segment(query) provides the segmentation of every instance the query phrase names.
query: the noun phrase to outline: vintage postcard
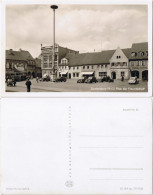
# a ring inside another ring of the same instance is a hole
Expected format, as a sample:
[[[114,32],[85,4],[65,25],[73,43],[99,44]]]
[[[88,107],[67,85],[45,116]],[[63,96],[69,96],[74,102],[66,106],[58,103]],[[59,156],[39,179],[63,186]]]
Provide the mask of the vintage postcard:
[[[45,4],[41,1],[12,1],[2,0],[2,17],[3,21],[2,28],[2,62],[2,92],[3,96],[24,96],[28,97],[39,96],[56,96],[60,97],[71,96],[87,97],[116,96],[151,96],[152,86],[152,12],[152,2],[148,0],[146,1],[129,1],[128,3],[124,1],[94,1],[94,3],[83,1],[66,1],[56,1],[56,3],[51,1],[46,1]]]
[[[152,195],[152,103],[151,98],[91,98],[62,98],[44,98],[3,98],[2,101],[1,140],[1,193],[4,194],[28,195],[33,194],[47,194],[51,195],[58,194],[93,194],[103,194],[142,195]]]

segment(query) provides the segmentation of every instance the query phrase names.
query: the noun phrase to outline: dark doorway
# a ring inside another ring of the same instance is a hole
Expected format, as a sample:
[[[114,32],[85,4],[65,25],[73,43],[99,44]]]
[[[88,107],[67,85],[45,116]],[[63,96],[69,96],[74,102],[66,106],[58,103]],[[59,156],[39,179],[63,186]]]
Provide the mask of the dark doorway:
[[[112,72],[112,79],[116,79],[116,72]]]
[[[145,80],[148,81],[148,70],[144,70],[146,71],[142,71],[142,80],[145,81]]]
[[[136,70],[131,72],[131,76],[133,77],[137,76],[135,77],[139,78],[139,71]]]
[[[69,73],[69,79],[71,79],[71,73]]]

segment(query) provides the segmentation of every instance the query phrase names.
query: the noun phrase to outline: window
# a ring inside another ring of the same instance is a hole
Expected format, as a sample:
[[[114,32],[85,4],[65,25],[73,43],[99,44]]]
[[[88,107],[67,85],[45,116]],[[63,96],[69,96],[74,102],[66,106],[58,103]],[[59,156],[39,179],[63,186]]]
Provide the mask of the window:
[[[52,60],[52,56],[50,54],[49,58],[49,62],[53,61]]]
[[[131,55],[133,57],[137,56],[137,53],[136,52],[132,52]]]
[[[79,77],[79,73],[76,73],[76,77]]]
[[[77,68],[78,69],[79,69],[78,65]]]
[[[44,56],[43,59],[45,62],[48,61],[48,56]]]
[[[142,64],[142,66],[145,66],[145,61],[143,59]]]
[[[136,65],[139,66],[139,61],[136,61]]]
[[[120,56],[116,56],[117,59],[122,57]]]
[[[103,65],[101,65],[101,68],[103,68]]]
[[[125,72],[121,72],[121,76],[125,76]]]
[[[67,68],[65,65],[65,70]]]
[[[83,66],[83,69],[85,69],[85,66]]]
[[[97,65],[97,68],[99,68],[99,65]]]
[[[120,62],[117,62],[117,65],[120,66]]]
[[[107,76],[107,72],[99,72],[99,76]]]
[[[57,55],[55,53],[55,59],[53,60],[57,61]]]
[[[89,66],[87,66],[87,69],[89,69]]]
[[[146,51],[146,56],[148,56],[148,51]]]
[[[71,68],[72,67],[69,67],[69,71]]]
[[[48,64],[46,63],[43,64],[45,69],[46,68],[48,67]]]
[[[139,54],[140,56],[144,56],[144,52],[140,51]]]
[[[134,66],[134,61],[131,61],[131,66]]]
[[[123,62],[123,66],[127,66],[127,62]]]
[[[67,60],[66,59],[62,59],[61,62],[63,64],[67,64]]]
[[[111,63],[111,66],[114,66],[114,63]]]
[[[92,64],[92,69],[94,69],[94,66]]]
[[[73,70],[75,70],[75,67],[73,67]]]
[[[9,69],[12,69],[12,63],[10,61],[9,65]]]
[[[49,63],[49,67],[52,67],[52,63]]]
[[[73,77],[75,77],[75,73],[73,73]]]

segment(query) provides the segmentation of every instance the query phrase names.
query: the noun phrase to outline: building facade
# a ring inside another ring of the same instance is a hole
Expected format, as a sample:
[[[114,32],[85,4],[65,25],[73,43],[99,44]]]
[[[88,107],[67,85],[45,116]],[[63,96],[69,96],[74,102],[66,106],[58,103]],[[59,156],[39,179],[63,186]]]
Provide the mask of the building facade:
[[[6,50],[6,62],[5,66],[6,70],[6,77],[13,77],[15,76],[17,80],[25,80],[27,76],[34,77],[36,76],[35,72],[36,68],[36,64],[35,60],[32,56],[29,51],[27,51],[20,49],[19,51],[15,51],[11,49],[10,50]]]
[[[140,80],[148,80],[148,43],[147,42],[143,43],[134,43],[131,48],[121,49],[119,47],[115,50],[108,50],[100,52],[86,53],[69,53],[64,56],[59,64],[59,69],[62,73],[66,73],[60,75],[65,76],[70,79],[72,78],[76,79],[81,78],[84,76],[94,76],[98,79],[102,78],[104,76],[109,76],[113,79],[117,79],[118,80],[124,77],[124,79],[128,79],[132,76],[136,76]]]
[[[54,63],[54,67],[53,64],[53,46],[47,46],[43,47],[41,44],[41,62],[42,76],[48,75],[46,76],[52,77],[53,73],[54,75],[54,71],[56,71],[55,73],[58,74],[59,74],[58,76],[62,75],[61,74],[60,70],[59,69],[59,63],[61,60],[62,58],[64,62],[64,59],[63,58],[67,55],[65,54],[72,53],[78,53],[78,51],[76,51],[66,48],[62,47],[57,44],[55,44],[55,50]]]
[[[133,44],[131,50],[131,54],[129,58],[129,62],[130,70],[132,76],[136,76],[141,80],[148,80],[148,44],[147,42],[145,43],[141,43]]]

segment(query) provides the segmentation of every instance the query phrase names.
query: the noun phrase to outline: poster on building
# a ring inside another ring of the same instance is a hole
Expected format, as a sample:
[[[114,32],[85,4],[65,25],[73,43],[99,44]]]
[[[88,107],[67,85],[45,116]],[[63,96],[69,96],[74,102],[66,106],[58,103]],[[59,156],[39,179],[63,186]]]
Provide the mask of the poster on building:
[[[128,3],[123,1],[105,1],[85,2],[67,2],[60,1],[55,4],[51,2],[42,3],[42,1],[32,1],[31,3],[23,1],[15,1],[11,2],[6,0],[2,2],[3,34],[3,38],[2,57],[3,61],[2,76],[2,91],[5,96],[15,95],[32,96],[69,96],[70,94],[74,96],[117,96],[121,93],[121,96],[151,96],[152,84],[152,36],[151,32],[152,20],[152,14],[151,1],[129,1]],[[32,92],[30,94],[25,92]]]

